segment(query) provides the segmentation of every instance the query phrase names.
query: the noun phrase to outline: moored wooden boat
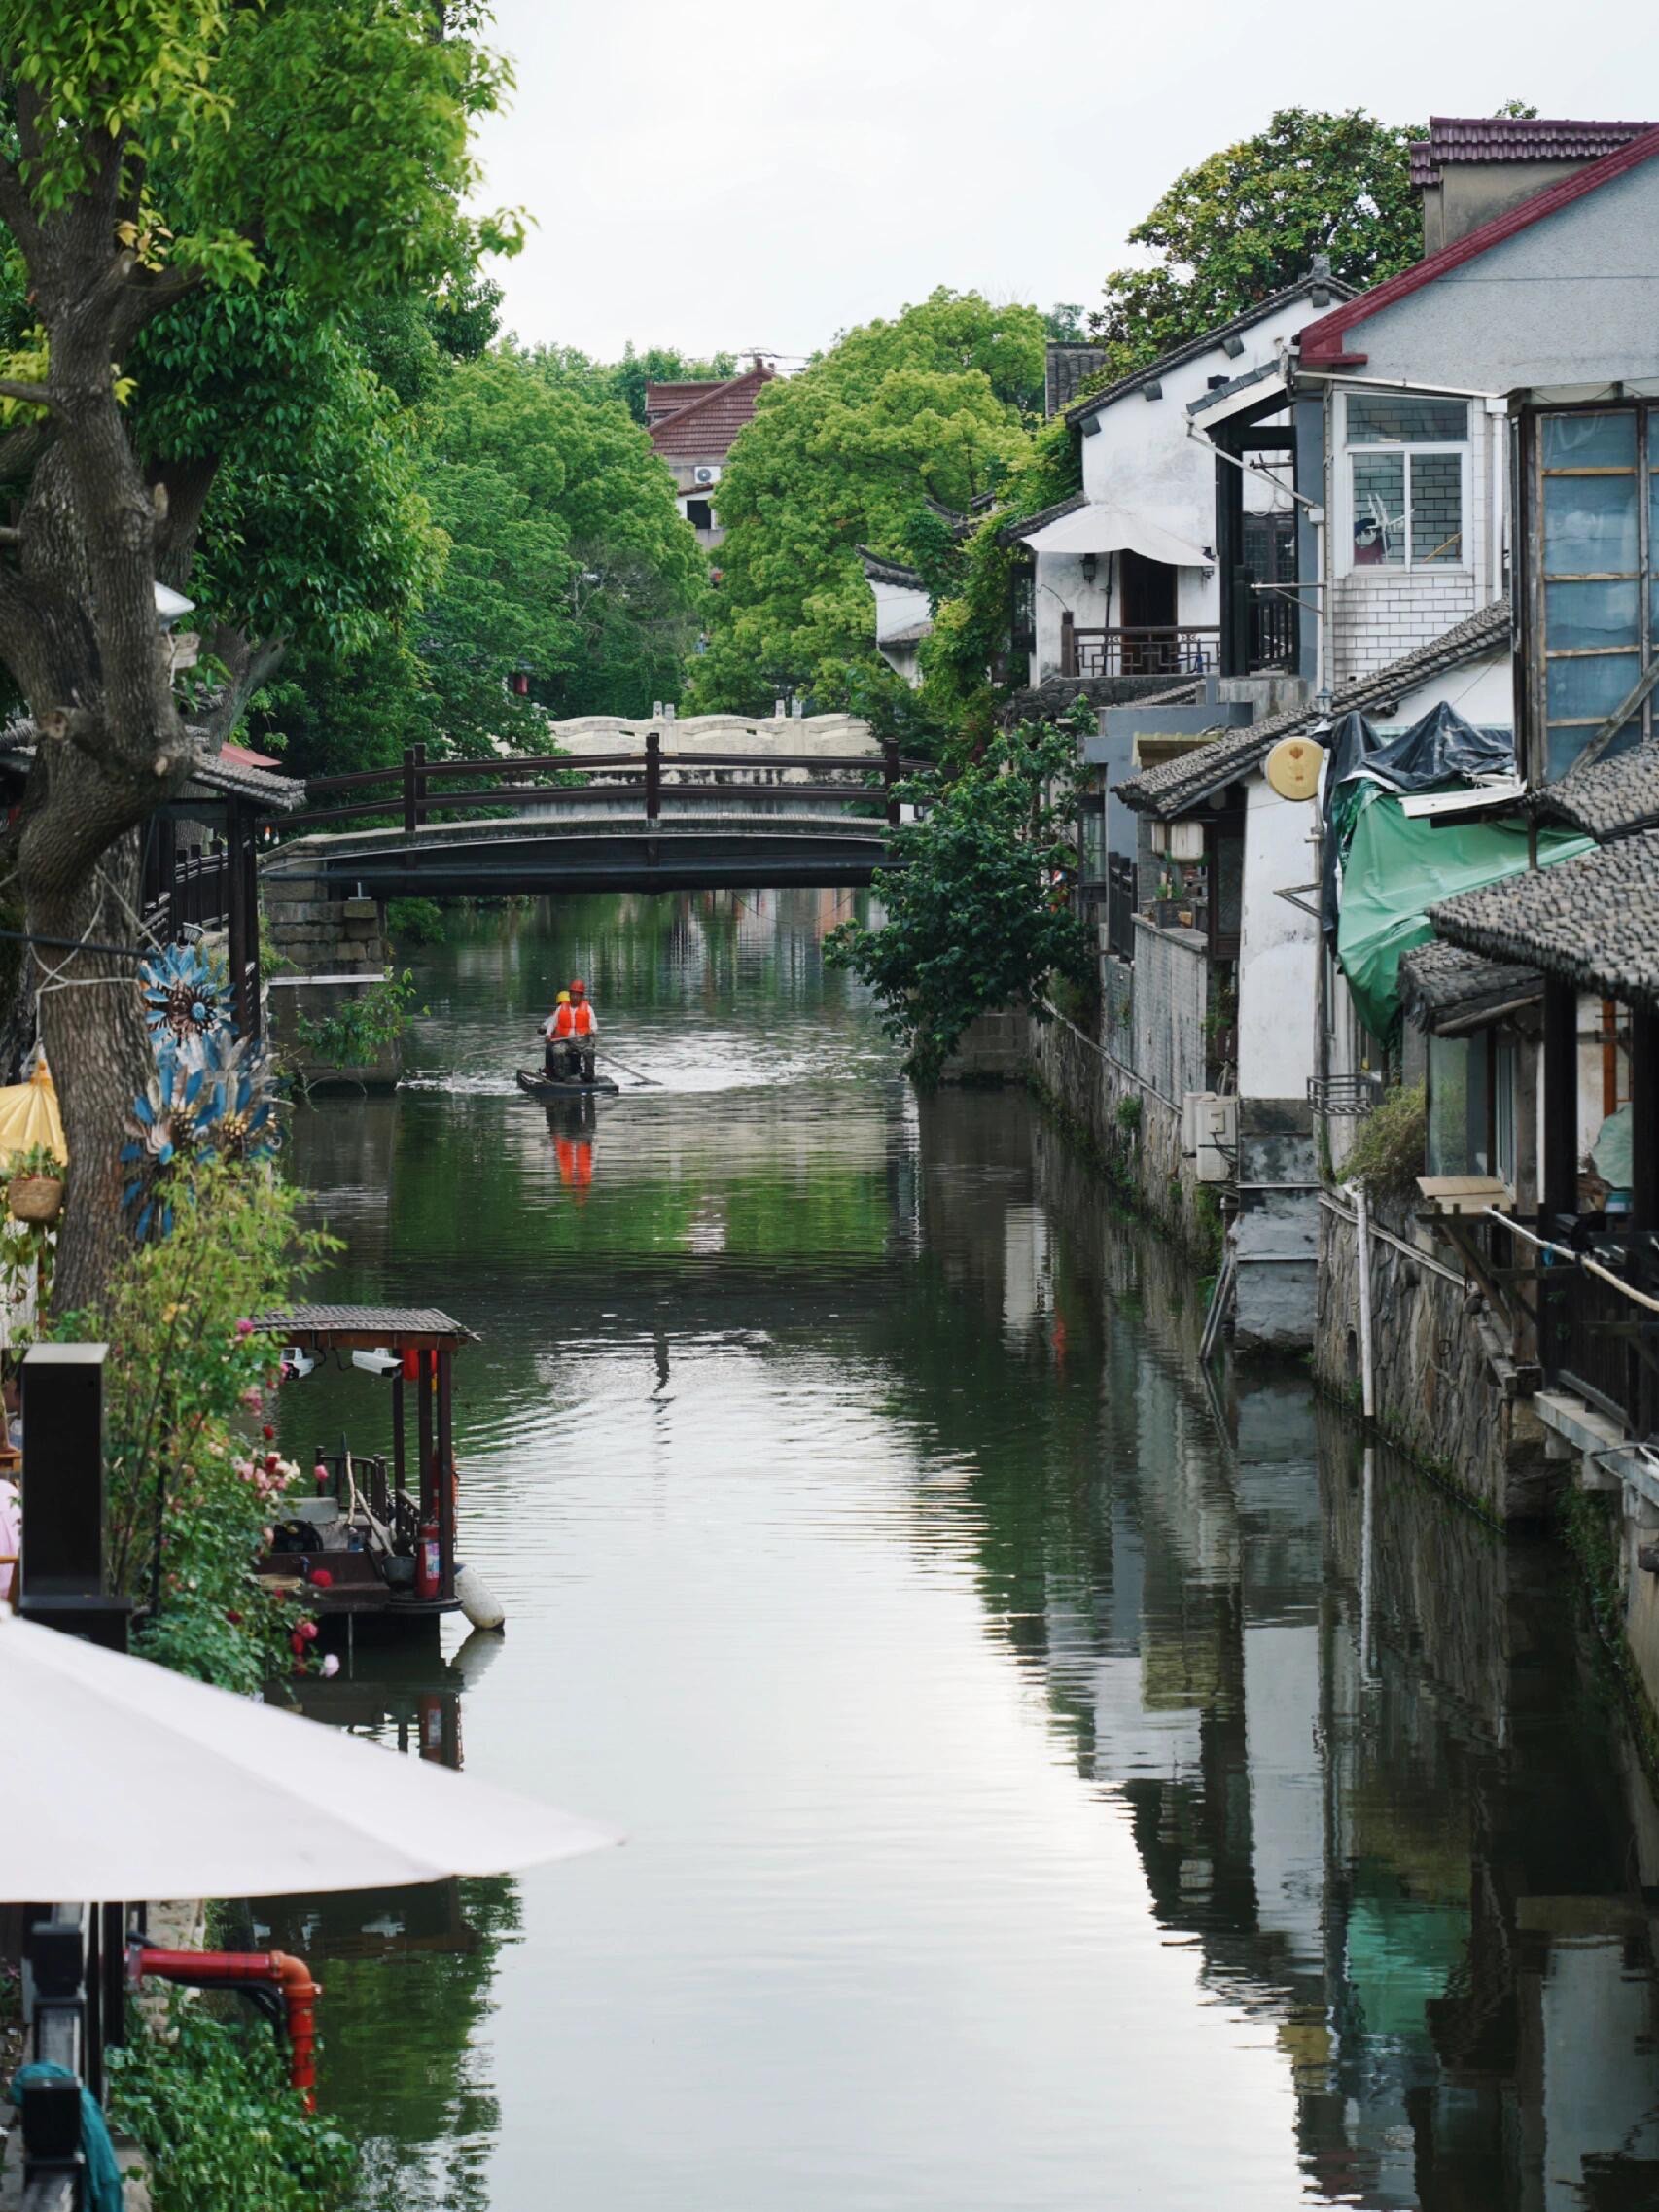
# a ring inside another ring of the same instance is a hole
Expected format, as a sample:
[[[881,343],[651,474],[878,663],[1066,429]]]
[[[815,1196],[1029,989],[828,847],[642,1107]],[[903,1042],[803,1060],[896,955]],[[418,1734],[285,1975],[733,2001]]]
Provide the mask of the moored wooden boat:
[[[318,1367],[334,1352],[340,1365],[358,1364],[382,1377],[389,1392],[393,1450],[390,1455],[318,1449],[314,1494],[289,1497],[280,1509],[272,1547],[258,1563],[262,1575],[296,1592],[322,1625],[336,1619],[412,1628],[462,1609],[456,1591],[456,1492],[452,1447],[452,1356],[472,1333],[439,1310],[317,1304],[258,1317],[254,1325]],[[405,1400],[415,1396],[415,1452],[409,1466]]]

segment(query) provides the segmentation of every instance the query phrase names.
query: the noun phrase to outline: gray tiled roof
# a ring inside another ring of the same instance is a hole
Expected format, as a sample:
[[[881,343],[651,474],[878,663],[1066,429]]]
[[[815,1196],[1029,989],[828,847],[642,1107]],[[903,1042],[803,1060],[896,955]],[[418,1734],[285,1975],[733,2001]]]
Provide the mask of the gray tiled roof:
[[[876,640],[878,649],[900,648],[919,644],[934,633],[932,619],[924,618],[901,629],[880,637]]]
[[[1067,421],[1077,422],[1122,396],[1213,350],[1230,335],[1241,334],[1292,301],[1322,290],[1332,304],[1355,298],[1355,289],[1321,271],[1285,288],[1239,314],[1075,404],[1065,411]]]
[[[1659,1008],[1659,833],[1648,830],[1542,868],[1523,871],[1430,907],[1429,918],[1438,934],[1449,942],[1499,961],[1525,961],[1550,975],[1629,1003]]]
[[[1535,968],[1494,960],[1438,940],[1431,940],[1402,953],[1399,964],[1400,1001],[1407,1017],[1423,1027],[1434,1030],[1451,1021],[1471,1026],[1482,1012],[1540,994],[1542,978]]]
[[[1073,404],[1082,387],[1106,368],[1109,357],[1108,349],[1103,346],[1070,341],[1049,340],[1046,347],[1045,366],[1045,412],[1050,418]]]
[[[222,794],[257,800],[265,812],[293,812],[304,805],[306,793],[303,781],[212,755],[199,760],[192,770],[186,790],[198,786]]]
[[[1532,811],[1547,819],[1558,819],[1605,842],[1659,823],[1659,742],[1643,742],[1615,758],[1599,760],[1586,769],[1572,768],[1560,781],[1535,790],[1529,802]]]
[[[335,1332],[346,1335],[371,1335],[392,1344],[399,1337],[447,1337],[461,1342],[470,1339],[473,1333],[441,1310],[403,1308],[388,1306],[313,1303],[259,1314],[252,1318],[256,1331],[277,1335],[292,1331],[296,1336]]]
[[[924,580],[919,572],[898,561],[881,554],[863,544],[855,547],[868,580],[900,587],[918,589],[924,588]]]
[[[998,535],[998,542],[1003,544],[1012,544],[1025,539],[1049,524],[1088,505],[1086,493],[1079,490],[1031,515],[1017,518],[1003,526]]]
[[[1510,623],[1508,601],[1500,599],[1432,641],[1336,692],[1325,710],[1311,706],[1289,709],[1244,727],[1218,730],[1212,742],[1185,749],[1179,755],[1125,780],[1115,790],[1127,806],[1166,818],[1182,813],[1259,763],[1277,741],[1351,713],[1386,707],[1433,676],[1482,656],[1508,642]]]

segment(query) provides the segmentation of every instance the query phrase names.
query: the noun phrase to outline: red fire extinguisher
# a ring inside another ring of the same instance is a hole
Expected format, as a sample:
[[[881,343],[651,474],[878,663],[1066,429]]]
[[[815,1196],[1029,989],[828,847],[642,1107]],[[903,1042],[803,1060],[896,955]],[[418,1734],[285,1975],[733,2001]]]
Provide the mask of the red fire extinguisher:
[[[439,1526],[436,1522],[429,1522],[420,1528],[417,1546],[416,1589],[418,1598],[424,1601],[436,1600],[441,1594],[441,1580]]]

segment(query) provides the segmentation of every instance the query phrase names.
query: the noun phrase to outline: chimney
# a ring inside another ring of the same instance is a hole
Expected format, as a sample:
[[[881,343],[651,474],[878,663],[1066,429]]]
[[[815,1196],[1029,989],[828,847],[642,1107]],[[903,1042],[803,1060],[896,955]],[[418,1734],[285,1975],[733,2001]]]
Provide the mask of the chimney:
[[[1422,197],[1424,254],[1439,251],[1655,126],[1651,123],[1576,121],[1500,116],[1486,118],[1430,118],[1429,139],[1410,145],[1410,179]]]

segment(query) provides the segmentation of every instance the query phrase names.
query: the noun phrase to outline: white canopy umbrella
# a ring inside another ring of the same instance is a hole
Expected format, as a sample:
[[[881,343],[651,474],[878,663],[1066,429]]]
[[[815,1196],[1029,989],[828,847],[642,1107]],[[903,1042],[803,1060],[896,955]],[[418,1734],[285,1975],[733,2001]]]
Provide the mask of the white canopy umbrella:
[[[0,1825],[0,1902],[261,1895],[394,1885],[512,1870],[618,1843],[619,1837],[573,1815],[421,1760],[405,1758],[323,1726],[19,1619],[0,1603],[0,1709],[5,1716],[6,1814]]]
[[[1103,553],[1131,549],[1149,559],[1178,567],[1214,567],[1214,554],[1181,538],[1150,519],[1112,504],[1091,502],[1050,522],[1025,540],[1033,551],[1069,554]]]

